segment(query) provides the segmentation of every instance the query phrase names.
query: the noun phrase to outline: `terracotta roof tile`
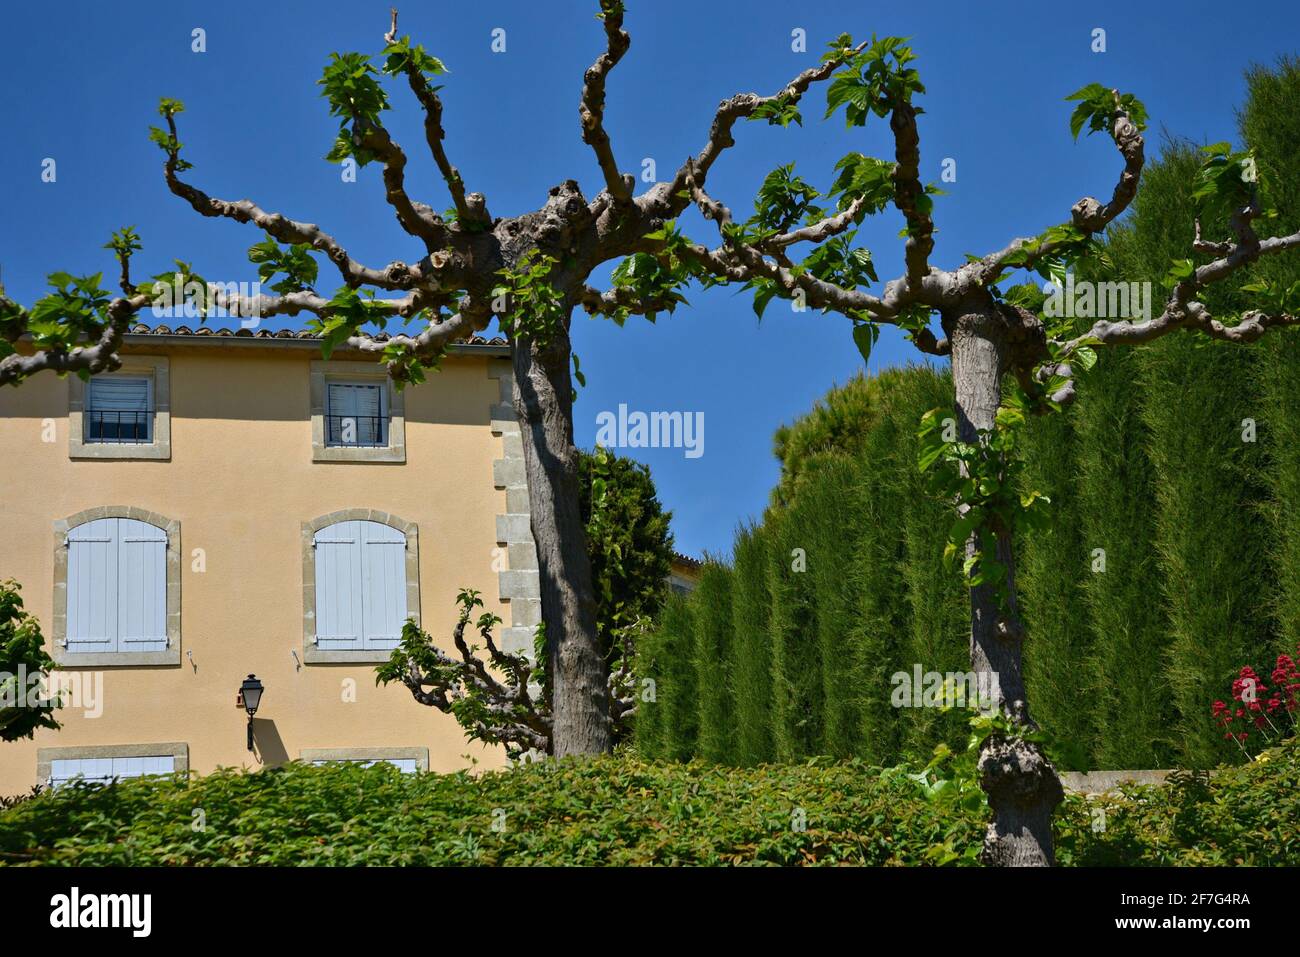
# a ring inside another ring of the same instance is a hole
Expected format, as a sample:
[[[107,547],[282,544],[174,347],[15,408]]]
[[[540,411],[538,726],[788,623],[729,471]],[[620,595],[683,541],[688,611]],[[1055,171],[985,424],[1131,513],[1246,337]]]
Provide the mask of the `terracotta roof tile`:
[[[143,323],[138,323],[128,330],[133,335],[187,336],[198,337],[233,337],[267,339],[292,339],[313,340],[321,338],[309,330],[298,330],[284,329],[276,330],[239,328],[235,330],[202,326],[195,329],[182,325],[172,328],[163,324],[152,327]],[[474,335],[466,344],[501,346],[508,345],[508,341],[499,336],[490,338]],[[376,341],[383,342],[390,338],[389,333],[377,333],[373,337]]]

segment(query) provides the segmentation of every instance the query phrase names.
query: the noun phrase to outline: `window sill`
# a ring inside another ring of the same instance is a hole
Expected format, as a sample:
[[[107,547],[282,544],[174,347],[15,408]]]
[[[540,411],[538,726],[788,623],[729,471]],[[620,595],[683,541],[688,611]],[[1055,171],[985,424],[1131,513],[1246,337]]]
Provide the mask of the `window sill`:
[[[92,667],[96,668],[113,667],[175,667],[181,665],[181,655],[178,647],[156,652],[71,652],[56,644],[51,652],[51,656],[61,668]]]
[[[405,447],[329,446],[318,446],[313,447],[313,462],[371,462],[406,463]]]
[[[393,649],[383,650],[324,650],[309,644],[304,651],[304,664],[377,664],[387,662],[391,657]]]
[[[108,459],[123,460],[168,460],[170,456],[170,445],[157,442],[146,444],[116,443],[96,443],[74,442],[69,453],[69,459],[102,460]]]
[[[169,742],[154,744],[138,744],[60,747],[43,747],[37,749],[37,782],[44,785],[52,775],[53,760],[146,757],[171,755],[173,759],[173,773],[188,773],[190,764],[188,744],[184,742]]]
[[[299,760],[308,764],[318,761],[332,762],[337,761],[349,762],[407,760],[414,760],[418,771],[427,772],[429,767],[429,752],[427,747],[398,747],[376,748],[356,747],[358,748],[301,748]]]

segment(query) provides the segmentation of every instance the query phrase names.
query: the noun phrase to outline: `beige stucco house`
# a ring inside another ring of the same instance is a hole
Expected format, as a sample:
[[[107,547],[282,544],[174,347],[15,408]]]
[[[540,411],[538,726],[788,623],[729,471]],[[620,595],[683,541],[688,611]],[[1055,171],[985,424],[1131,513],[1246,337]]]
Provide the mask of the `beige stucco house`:
[[[668,584],[671,590],[679,594],[689,594],[698,586],[702,564],[699,560],[679,552],[674,551],[671,557]]]
[[[457,345],[425,383],[398,393],[377,363],[341,349],[323,361],[319,341],[305,333],[138,327],[126,340],[121,371],[86,381],[43,374],[0,392],[1,577],[20,581],[27,610],[39,618],[66,691],[60,730],[0,746],[0,794],[18,793],[37,783],[187,769],[206,774],[219,766],[267,766],[298,759],[391,760],[404,769],[446,770],[505,763],[500,751],[467,742],[452,717],[416,704],[404,687],[376,687],[373,666],[386,658],[407,615],[447,643],[460,587],[476,588],[505,623],[501,641],[510,650],[529,648],[540,606],[517,424],[513,420],[508,347],[498,339]],[[254,722],[254,751],[246,749],[246,714],[237,699],[241,681],[254,673],[265,688]]]

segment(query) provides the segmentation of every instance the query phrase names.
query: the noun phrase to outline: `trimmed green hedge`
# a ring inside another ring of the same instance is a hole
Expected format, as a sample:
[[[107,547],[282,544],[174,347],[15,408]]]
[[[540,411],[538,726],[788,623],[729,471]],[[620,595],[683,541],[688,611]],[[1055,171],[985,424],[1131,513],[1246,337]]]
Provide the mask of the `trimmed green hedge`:
[[[1300,741],[1294,738],[1247,765],[1221,768],[1213,775],[1177,772],[1165,786],[1123,786],[1121,794],[1091,799],[1071,796],[1059,811],[1055,826],[1058,860],[1060,864],[1084,866],[1300,866]]]
[[[882,771],[852,759],[739,769],[695,763],[650,763],[627,755],[586,761],[550,762],[483,774],[405,775],[388,765],[292,765],[254,773],[224,770],[202,778],[143,778],[110,785],[69,785],[0,811],[0,862],[22,865],[796,865],[823,864],[910,865],[975,863],[988,813],[981,804],[926,796],[905,767]],[[1226,768],[1209,781],[1186,777],[1165,788],[1133,787],[1122,796],[1095,800],[1068,797],[1056,821],[1061,864],[1182,865],[1300,865],[1300,749],[1294,740],[1247,767]]]
[[[906,778],[883,781],[863,764],[820,762],[740,770],[698,763],[651,763],[620,757],[585,761],[549,762],[473,776],[467,773],[405,775],[386,765],[289,766],[255,773],[223,771],[187,783],[171,779],[137,779],[110,785],[69,786],[40,796],[0,815],[0,861],[74,865],[230,864],[283,865],[692,865],[846,863],[869,864],[922,863],[929,846],[977,841],[983,825],[925,802]],[[192,831],[196,808],[204,812],[205,831]]]

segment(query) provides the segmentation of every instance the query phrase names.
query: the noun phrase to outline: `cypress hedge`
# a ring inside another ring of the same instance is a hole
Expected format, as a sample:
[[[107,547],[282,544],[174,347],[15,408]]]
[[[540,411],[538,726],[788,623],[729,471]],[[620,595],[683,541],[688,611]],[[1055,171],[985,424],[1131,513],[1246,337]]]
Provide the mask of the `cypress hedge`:
[[[769,628],[772,651],[772,698],[774,754],[779,761],[797,761],[823,751],[824,709],[821,651],[816,632],[815,594],[807,572],[808,506],[795,505],[786,513],[769,516],[773,532],[773,548],[768,552]]]
[[[873,427],[845,449],[819,452],[800,461],[795,482],[781,488],[760,523],[739,530],[732,566],[709,562],[693,595],[673,599],[641,646],[642,673],[656,678],[658,700],[640,711],[637,739],[643,755],[743,765],[796,761],[822,754],[885,763],[927,757],[940,740],[959,748],[966,735],[962,713],[893,705],[896,676],[968,671],[968,599],[957,574],[942,559],[950,506],[927,495],[916,467],[916,425],[924,411],[941,406],[950,386],[945,371],[916,367],[893,372],[873,411]],[[1197,403],[1208,422],[1189,421],[1193,410],[1153,401],[1144,388],[1186,394],[1195,384],[1167,381],[1177,362],[1164,355],[1134,368],[1135,352],[1113,362],[1107,354],[1082,382],[1093,407],[1036,425],[1026,448],[1025,480],[1053,496],[1054,521],[1020,541],[1020,602],[1029,632],[1026,649],[1027,680],[1037,719],[1072,743],[1097,768],[1207,764],[1234,759],[1207,713],[1242,663],[1262,664],[1276,638],[1270,596],[1278,591],[1246,557],[1267,541],[1260,453],[1224,425],[1239,420],[1240,407]],[[1216,363],[1217,351],[1188,360],[1219,381],[1250,383],[1252,370]],[[1194,492],[1209,487],[1226,501],[1207,505]],[[1229,435],[1191,438],[1189,432],[1216,428]],[[844,389],[865,390],[868,380],[858,379]]]
[[[856,465],[860,475],[859,495],[855,499],[859,540],[851,558],[848,577],[857,606],[846,622],[845,654],[855,654],[861,678],[859,711],[860,755],[879,764],[889,764],[901,756],[904,725],[899,710],[881,705],[890,700],[892,675],[900,669],[908,651],[910,612],[904,569],[907,561],[903,519],[908,504],[906,487],[907,463],[899,461],[901,437],[908,431],[908,425],[898,413],[896,401],[887,403],[875,429],[865,436]],[[906,374],[885,372],[879,378],[880,383],[892,378],[891,389],[906,378]]]
[[[731,596],[732,634],[730,677],[735,720],[737,763],[747,766],[771,761],[774,757],[772,709],[772,651],[769,639],[770,611],[768,576],[770,533],[765,527],[750,523],[737,532],[734,550]]]
[[[858,646],[844,638],[845,625],[857,616],[856,597],[851,576],[853,556],[858,549],[865,522],[843,522],[845,512],[859,514],[863,490],[855,463],[842,456],[834,456],[816,470],[804,493],[802,513],[807,536],[807,577],[811,586],[818,650],[822,671],[823,728],[820,750],[838,758],[863,754],[862,742],[865,671],[865,661]]]
[[[1174,737],[1179,761],[1200,768],[1233,758],[1234,747],[1205,716],[1206,703],[1220,697],[1241,664],[1256,660],[1269,647],[1267,594],[1272,586],[1257,557],[1267,534],[1261,515],[1266,493],[1261,480],[1263,465],[1256,428],[1245,425],[1260,418],[1260,398],[1255,388],[1262,352],[1212,340],[1196,333],[1165,337],[1137,352],[1142,419],[1149,433],[1148,452],[1156,481],[1155,545],[1169,630],[1167,684],[1177,716]],[[1190,144],[1171,140],[1147,172],[1129,224],[1134,241],[1115,250],[1116,273],[1129,280],[1158,282],[1171,261],[1191,249],[1196,215],[1191,189],[1202,154]],[[1235,289],[1205,291],[1211,313],[1228,316],[1243,301]]]
[[[694,658],[694,641],[693,626],[695,603],[673,593],[667,599],[653,627],[641,636],[637,650],[638,669],[641,679],[653,681],[653,700],[639,702],[636,720],[636,739],[638,750],[649,758],[687,760],[697,752],[699,727],[698,674]]]
[[[1276,652],[1291,652],[1300,642],[1300,338],[1292,335],[1267,337],[1255,346],[1261,349],[1258,389],[1262,399],[1260,429],[1268,459],[1264,477],[1270,492],[1265,515],[1271,532],[1271,570],[1278,580],[1271,607]],[[1277,211],[1277,218],[1269,222],[1269,231],[1286,235],[1300,229],[1300,177],[1296,170],[1300,149],[1300,59],[1287,57],[1271,67],[1256,66],[1247,73],[1249,96],[1239,118],[1240,138],[1254,150],[1265,204]],[[1289,286],[1300,280],[1300,266],[1293,257],[1275,257],[1255,264],[1252,277]]]
[[[1096,768],[1164,768],[1173,761],[1173,702],[1161,693],[1170,637],[1157,587],[1161,575],[1155,536],[1155,481],[1147,450],[1150,439],[1141,417],[1139,395],[1130,385],[1136,379],[1136,353],[1116,349],[1080,378],[1081,398],[1073,413],[1076,441],[1076,501],[1084,566],[1079,575],[1084,601],[1084,618],[1091,634],[1088,687],[1094,734],[1086,746]]]
[[[731,650],[733,639],[732,604],[731,595],[733,574],[729,567],[714,561],[707,561],[702,568],[693,606],[692,628],[693,636],[691,660],[695,672],[698,707],[698,754],[707,760],[722,763],[735,763],[738,756],[733,730],[734,708],[730,674]]]
[[[1021,614],[1030,636],[1024,647],[1026,682],[1032,689],[1032,712],[1036,719],[1087,751],[1095,738],[1095,713],[1079,706],[1080,697],[1091,697],[1095,679],[1089,666],[1092,639],[1082,586],[1087,557],[1082,537],[1075,478],[1077,467],[1076,438],[1071,414],[1039,417],[1030,423],[1024,445],[1023,479],[1027,488],[1038,490],[1050,497],[1053,519],[1046,526],[1019,542],[1016,572]]]
[[[905,644],[894,672],[910,672],[919,664],[922,672],[965,673],[969,668],[969,598],[958,574],[942,560],[947,530],[953,519],[950,505],[929,495],[916,464],[919,444],[916,433],[921,416],[929,409],[951,407],[953,387],[949,373],[922,366],[912,369],[895,388],[894,414],[897,424],[898,447],[895,462],[905,504],[902,510],[904,554],[903,576],[909,619]],[[897,711],[903,725],[902,756],[927,758],[940,740],[955,748],[964,748],[967,728],[959,712],[943,714],[932,708],[910,708]]]

